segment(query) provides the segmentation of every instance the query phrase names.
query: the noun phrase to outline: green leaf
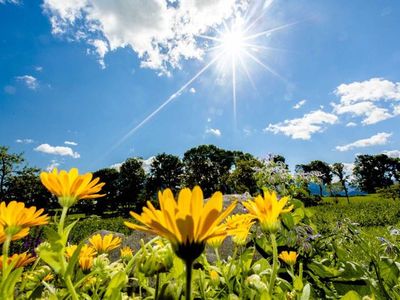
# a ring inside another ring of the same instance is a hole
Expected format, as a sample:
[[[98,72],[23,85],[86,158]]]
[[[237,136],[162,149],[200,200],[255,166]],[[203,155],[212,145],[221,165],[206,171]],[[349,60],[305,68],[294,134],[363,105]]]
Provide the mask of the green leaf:
[[[254,248],[247,248],[241,255],[242,270],[246,272],[247,272],[250,270],[252,261],[254,256]]]
[[[382,277],[388,286],[391,287],[395,286],[398,282],[398,278],[400,275],[399,266],[392,259],[388,258],[382,257],[380,262],[379,263],[381,274]]]
[[[362,299],[360,295],[356,292],[352,290],[352,291],[347,292],[344,296],[339,299],[341,300],[360,300]]]
[[[327,278],[338,277],[343,271],[344,270],[339,270],[333,267],[326,266],[321,262],[314,261],[308,264],[308,268],[316,275],[322,278]]]
[[[39,253],[40,258],[50,266],[55,272],[55,273],[59,274],[61,270],[62,266],[60,261],[59,260],[59,253],[51,248],[49,249],[41,249]]]
[[[65,273],[65,277],[66,276],[70,275],[72,279],[73,277],[74,272],[74,268],[79,258],[80,251],[84,244],[84,242],[81,242],[76,249],[73,254],[71,258],[69,259],[67,268]]]
[[[293,286],[296,291],[302,291],[302,290],[304,286],[302,279],[298,276],[296,276],[293,283]]]
[[[300,300],[306,300],[310,299],[311,290],[310,285],[308,282],[304,287],[303,292],[302,292]]]
[[[285,226],[289,229],[293,229],[295,225],[294,218],[293,220],[292,214],[288,213],[286,213],[281,215],[282,219],[283,222]]]
[[[292,217],[295,225],[296,225],[301,221],[304,219],[305,215],[305,213],[304,208],[297,208],[299,209],[294,209],[296,210],[292,213]]]
[[[18,282],[20,278],[23,271],[23,267],[16,269],[9,274],[5,280],[1,285],[1,299],[14,299],[14,292],[16,283]]]
[[[128,282],[128,278],[125,272],[121,271],[117,273],[116,273],[111,280],[107,288],[105,295],[105,299],[115,300],[120,299],[121,299],[121,292],[120,294],[121,289],[125,287],[126,283]]]

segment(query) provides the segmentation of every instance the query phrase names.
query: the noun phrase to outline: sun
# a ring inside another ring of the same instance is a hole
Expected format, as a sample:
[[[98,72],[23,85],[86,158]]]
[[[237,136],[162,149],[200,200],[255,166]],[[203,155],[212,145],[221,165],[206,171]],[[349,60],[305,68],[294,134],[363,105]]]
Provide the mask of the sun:
[[[244,32],[240,29],[232,29],[234,30],[225,31],[227,32],[223,33],[220,39],[221,47],[223,52],[229,54],[234,58],[242,54],[243,50],[246,48],[245,37]]]

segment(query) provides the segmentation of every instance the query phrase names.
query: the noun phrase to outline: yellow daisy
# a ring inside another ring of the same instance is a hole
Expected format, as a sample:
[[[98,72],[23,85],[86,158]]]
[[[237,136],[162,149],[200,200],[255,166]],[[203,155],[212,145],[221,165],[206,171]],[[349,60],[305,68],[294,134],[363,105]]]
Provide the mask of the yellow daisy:
[[[47,224],[48,222],[48,218],[47,214],[42,216],[43,209],[36,210],[36,207],[32,207],[26,208],[24,202],[11,201],[8,205],[4,202],[0,202],[0,243],[4,242],[7,236],[11,236],[11,240],[16,240],[25,237],[29,232],[29,228],[32,227]]]
[[[10,257],[8,257],[7,261],[7,265],[9,265],[14,264],[14,268],[24,267],[25,266],[31,263],[36,260],[36,257],[34,257],[26,252],[19,254],[14,254]],[[0,269],[3,269],[3,256],[4,255],[0,256]]]
[[[79,256],[79,264],[82,270],[88,270],[92,267],[94,258],[96,255],[96,250],[90,246],[86,245],[84,245],[81,249]]]
[[[103,236],[103,237],[99,234],[97,234],[89,238],[89,242],[93,247],[95,249],[100,253],[104,252],[108,252],[114,249],[119,247],[121,243],[121,238],[119,237],[114,237],[113,234],[108,234]]]
[[[289,251],[291,252],[286,251],[282,251],[279,255],[279,258],[287,264],[290,265],[294,265],[296,262],[296,258],[297,260],[298,254],[294,251]]]
[[[284,208],[286,204],[290,197],[282,197],[279,201],[275,192],[264,191],[264,198],[259,195],[253,200],[249,200],[243,203],[243,204],[253,218],[253,219],[257,219],[260,223],[262,230],[274,233],[278,230],[280,226],[280,222],[279,218],[280,214],[284,213],[289,212],[293,209],[293,205],[287,208]]]
[[[40,175],[41,182],[50,192],[58,197],[59,202],[62,207],[70,207],[76,203],[79,199],[92,199],[104,196],[106,194],[98,194],[105,183],[99,183],[99,178],[92,179],[93,175],[90,173],[79,175],[78,169],[73,168],[67,173],[64,169],[59,172],[56,168],[51,172],[42,172]]]
[[[160,209],[155,209],[151,202],[147,201],[147,207],[144,207],[141,215],[131,212],[131,215],[143,225],[139,225],[128,222],[124,224],[132,229],[139,230],[158,235],[167,238],[172,244],[174,250],[178,257],[188,262],[192,262],[203,252],[206,242],[210,239],[215,237],[222,236],[226,234],[224,226],[218,226],[232,211],[236,205],[236,202],[232,203],[227,209],[223,211],[223,198],[220,192],[214,193],[208,202],[204,204],[203,194],[201,188],[197,186],[191,191],[188,187],[181,190],[176,202],[170,189],[166,189],[163,193],[159,192],[158,197],[159,197]]]

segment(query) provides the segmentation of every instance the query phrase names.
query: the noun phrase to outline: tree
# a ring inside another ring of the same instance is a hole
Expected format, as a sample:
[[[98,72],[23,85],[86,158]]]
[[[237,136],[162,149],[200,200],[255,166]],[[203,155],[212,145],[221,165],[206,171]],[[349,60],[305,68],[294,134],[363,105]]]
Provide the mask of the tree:
[[[150,173],[147,179],[146,186],[146,196],[152,199],[156,198],[158,191],[168,188],[172,190],[174,194],[181,188],[183,177],[183,164],[178,156],[163,153],[157,155],[153,160],[150,167]]]
[[[330,186],[332,182],[332,176],[330,166],[326,163],[322,161],[318,160],[313,160],[315,161],[312,161],[308,164],[302,165],[298,165],[296,166],[296,170],[301,171],[308,173],[312,172],[316,172],[319,174],[320,184],[319,182],[320,197],[324,196],[323,195],[323,188],[325,185]]]
[[[6,200],[14,200],[21,201],[25,202],[27,206],[35,206],[39,208],[44,208],[48,209],[53,207],[57,207],[57,202],[42,184],[39,177],[40,169],[26,166],[21,169],[15,172],[8,178],[7,183],[7,195]]]
[[[337,176],[347,199],[347,202],[350,203],[349,196],[348,197],[347,181],[349,177],[349,176],[345,174],[344,169],[344,164],[342,163],[334,163],[331,169],[333,174]]]
[[[185,173],[185,183],[191,188],[196,185],[200,185],[206,198],[208,197],[214,192],[220,190],[223,194],[228,190],[227,181],[229,176],[229,172],[234,164],[235,156],[233,152],[224,150],[212,145],[203,145],[190,149],[184,153],[183,161]]]
[[[14,175],[17,170],[21,168],[21,164],[24,160],[21,154],[14,154],[8,153],[9,147],[0,146],[0,201],[7,200],[7,191],[10,179]]]
[[[391,199],[395,202],[396,198],[400,197],[400,184],[398,183],[387,187],[379,188],[376,189],[376,191],[380,196],[381,198],[386,199]]]
[[[103,215],[106,213],[111,215],[117,211],[118,211],[119,182],[119,173],[116,169],[112,168],[105,168],[97,171],[93,173],[93,178],[99,177],[101,182],[105,183],[101,191],[102,194],[105,194],[105,196],[91,201],[91,206],[92,210],[89,208],[85,209],[89,212],[98,215]],[[93,206],[93,201],[96,201],[94,205]]]
[[[249,159],[238,159],[235,164],[235,168],[233,172],[228,177],[227,183],[232,190],[237,193],[243,193],[248,192],[251,194],[256,194],[259,190],[255,176],[256,169],[261,167],[262,163],[258,160],[253,157]]]
[[[118,203],[120,206],[119,208],[123,210],[124,213],[128,213],[128,210],[131,209],[137,211],[141,210],[145,200],[144,201],[143,189],[146,176],[144,171],[142,167],[142,160],[135,158],[128,158],[121,166],[119,174],[119,188]]]
[[[393,184],[394,182],[399,180],[400,164],[398,159],[391,158],[384,154],[377,155],[358,155],[355,160],[355,164],[354,168],[353,173],[355,177],[355,184],[363,191],[369,193],[374,193],[377,188],[387,187]]]

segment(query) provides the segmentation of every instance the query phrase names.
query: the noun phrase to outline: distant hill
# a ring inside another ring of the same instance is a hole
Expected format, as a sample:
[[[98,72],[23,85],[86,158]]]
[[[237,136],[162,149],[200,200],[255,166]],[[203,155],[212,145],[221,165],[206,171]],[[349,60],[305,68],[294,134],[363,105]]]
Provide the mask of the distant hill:
[[[352,186],[348,186],[348,192],[349,196],[356,196],[361,195],[365,195],[368,194],[360,190],[356,187]],[[319,185],[315,184],[316,183],[313,183],[309,184],[309,189],[312,195],[319,195],[320,191],[319,189]],[[325,188],[323,190],[323,196],[328,196],[330,195],[329,191]],[[342,196],[345,196],[344,192],[343,192],[339,194]]]

